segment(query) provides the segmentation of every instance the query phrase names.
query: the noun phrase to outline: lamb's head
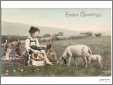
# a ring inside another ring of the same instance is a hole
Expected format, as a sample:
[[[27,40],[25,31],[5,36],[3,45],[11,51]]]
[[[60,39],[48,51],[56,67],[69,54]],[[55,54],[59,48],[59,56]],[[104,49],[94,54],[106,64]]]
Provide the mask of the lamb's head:
[[[57,64],[66,64],[67,63],[66,58],[65,56],[61,56],[57,61]]]
[[[67,64],[66,58],[67,59],[69,57],[68,50],[66,48],[65,50],[61,57],[58,59],[57,64]]]
[[[98,62],[98,63],[101,69],[102,67],[103,69],[103,59],[101,55],[95,54],[97,55],[92,55],[89,57],[89,61],[91,64],[91,61],[95,61]]]
[[[99,55],[95,54],[97,55],[90,55],[91,60],[99,60],[103,58],[101,57],[103,56]]]

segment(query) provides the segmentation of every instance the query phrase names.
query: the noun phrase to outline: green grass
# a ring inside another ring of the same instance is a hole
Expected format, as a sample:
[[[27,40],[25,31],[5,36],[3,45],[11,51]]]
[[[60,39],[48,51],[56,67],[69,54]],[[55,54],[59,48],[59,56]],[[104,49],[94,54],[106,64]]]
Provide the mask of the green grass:
[[[103,59],[103,63],[104,67],[105,68],[101,69],[94,63],[87,68],[85,68],[82,66],[75,67],[74,65],[73,65],[69,67],[68,67],[64,65],[57,65],[49,66],[47,65],[43,67],[38,67],[26,66],[28,67],[22,66],[16,66],[10,67],[12,66],[7,67],[9,66],[4,66],[4,68],[2,70],[2,75],[5,75],[7,68],[9,72],[8,73],[8,77],[9,75],[12,76],[110,76],[111,74],[111,37],[87,37],[89,38],[79,39],[69,40],[65,40],[55,41],[54,43],[58,58],[61,56],[65,48],[66,47],[73,44],[85,44],[89,46],[93,52],[94,54],[98,54],[102,55]],[[23,73],[22,71],[21,73],[20,69],[24,69]],[[16,72],[13,72],[13,69],[16,69]]]
[[[72,66],[68,67],[63,65],[55,65],[53,66],[36,67],[29,66],[25,67],[13,67],[8,69],[9,71],[8,76],[63,76],[61,77],[66,76],[84,76],[82,77],[87,76],[109,76],[110,74],[111,73],[104,74],[106,73],[103,73],[102,69],[94,67],[90,67],[86,68],[82,67],[76,67]],[[24,69],[23,73],[22,71],[21,73],[21,69]],[[13,72],[14,68],[16,71],[17,72]]]

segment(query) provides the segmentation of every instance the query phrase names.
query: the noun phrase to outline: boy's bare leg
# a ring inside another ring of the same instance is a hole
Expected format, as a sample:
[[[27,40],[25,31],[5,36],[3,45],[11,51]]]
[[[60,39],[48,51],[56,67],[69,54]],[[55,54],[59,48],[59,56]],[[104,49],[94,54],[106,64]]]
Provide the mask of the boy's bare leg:
[[[49,60],[45,54],[44,58],[45,56],[45,60],[47,64],[53,65]]]
[[[53,65],[52,62],[51,63],[47,57],[46,53],[44,52],[43,51],[44,57],[44,58],[47,64],[52,65]]]

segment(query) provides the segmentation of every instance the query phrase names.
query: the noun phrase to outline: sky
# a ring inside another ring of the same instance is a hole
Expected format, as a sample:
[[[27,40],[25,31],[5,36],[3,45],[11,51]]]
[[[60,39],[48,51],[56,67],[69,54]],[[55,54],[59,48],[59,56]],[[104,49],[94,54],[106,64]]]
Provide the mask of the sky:
[[[80,8],[71,8],[73,9],[65,8],[44,8],[46,9],[42,8],[2,8],[2,21],[21,23],[32,25],[52,27],[63,29],[75,31],[85,32],[89,31],[94,32],[100,32],[108,34],[111,34],[111,15],[112,17],[111,13],[111,9],[109,8],[86,8],[88,9],[83,8],[79,9]],[[10,30],[9,28],[8,30]]]

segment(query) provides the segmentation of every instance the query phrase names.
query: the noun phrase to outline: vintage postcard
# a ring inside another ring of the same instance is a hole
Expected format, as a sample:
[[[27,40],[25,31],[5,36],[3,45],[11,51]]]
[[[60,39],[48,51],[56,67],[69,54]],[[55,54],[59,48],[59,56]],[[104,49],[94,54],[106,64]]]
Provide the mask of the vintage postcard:
[[[105,78],[100,78],[99,82],[105,82],[105,80],[108,84],[111,80],[108,78],[112,76],[112,41],[112,8],[108,7],[105,7],[101,8],[94,6],[96,7],[90,8],[86,7],[79,8],[81,7],[72,7],[68,8],[64,7],[63,8],[51,7],[46,8],[36,7],[27,7],[24,8],[20,7],[2,7],[1,14],[1,47],[2,45],[1,52],[1,65],[0,69],[2,69],[1,71],[1,75],[5,77],[45,77],[80,77],[88,77],[86,78],[95,77],[107,77]]]

